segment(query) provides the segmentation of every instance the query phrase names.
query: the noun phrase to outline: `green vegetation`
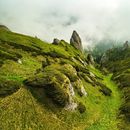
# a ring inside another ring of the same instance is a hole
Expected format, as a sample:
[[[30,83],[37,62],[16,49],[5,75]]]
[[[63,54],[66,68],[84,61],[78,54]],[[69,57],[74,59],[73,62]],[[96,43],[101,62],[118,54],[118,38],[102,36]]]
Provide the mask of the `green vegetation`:
[[[104,81],[107,85],[112,91],[112,96],[110,98],[106,98],[103,102],[100,107],[101,107],[101,114],[102,112],[100,119],[95,122],[94,123],[89,129],[85,129],[88,130],[112,130],[110,129],[114,130],[118,130],[119,128],[117,127],[117,123],[118,125],[121,121],[122,120],[117,120],[116,116],[117,117],[119,113],[119,111],[118,110],[122,102],[121,99],[121,94],[118,89],[117,85],[113,82],[111,80],[111,76],[113,75],[109,75],[105,77],[104,80]]]
[[[37,38],[32,37],[19,34],[12,32],[7,29],[0,27],[0,129],[5,130],[62,130],[112,130],[118,130],[118,126],[123,127],[119,125],[123,122],[117,118],[119,113],[119,109],[122,103],[121,97],[121,93],[118,89],[117,85],[111,80],[111,76],[116,79],[120,77],[120,75],[105,75],[93,66],[88,64],[86,57],[83,53],[76,49],[72,46],[62,40],[59,45],[49,44]],[[124,72],[124,78],[130,73],[129,69]],[[122,90],[127,93],[129,89]],[[128,108],[129,110],[129,104],[127,104]],[[127,65],[130,63],[124,63]]]
[[[130,126],[129,124],[130,120],[130,110],[129,112],[130,106],[130,95],[129,91],[130,83],[130,70],[129,72],[130,66],[130,48],[127,42],[121,47],[119,47],[113,48],[105,52],[105,58],[104,58],[102,63],[102,67],[106,67],[109,71],[113,72],[113,74],[112,79],[115,80],[118,85],[119,88],[122,93],[122,97],[121,97],[123,102],[122,103],[120,109],[120,114],[119,118],[122,119],[122,123],[120,125],[120,129],[122,129],[129,130]],[[102,59],[101,60],[102,62]]]

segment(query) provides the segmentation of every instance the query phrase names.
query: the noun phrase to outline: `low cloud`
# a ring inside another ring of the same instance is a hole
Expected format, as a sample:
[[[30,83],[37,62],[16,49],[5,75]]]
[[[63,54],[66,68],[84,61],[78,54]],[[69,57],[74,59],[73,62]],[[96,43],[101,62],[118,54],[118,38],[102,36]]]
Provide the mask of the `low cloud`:
[[[77,30],[81,37],[83,42],[84,47],[88,45],[93,44],[103,39],[110,39],[117,40],[121,41],[130,40],[130,16],[129,18],[130,11],[129,4],[130,6],[130,1],[128,0],[72,0],[0,0],[0,24],[3,24],[7,26],[12,30],[21,33],[28,34],[33,36],[37,36],[43,40],[50,42],[55,38],[63,39],[69,42],[70,37],[73,30]]]

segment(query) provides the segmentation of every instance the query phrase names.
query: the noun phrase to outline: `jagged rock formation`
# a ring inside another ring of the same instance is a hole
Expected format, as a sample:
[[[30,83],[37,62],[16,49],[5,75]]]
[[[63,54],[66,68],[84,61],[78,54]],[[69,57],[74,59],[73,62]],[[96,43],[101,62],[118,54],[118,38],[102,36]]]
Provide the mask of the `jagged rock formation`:
[[[75,48],[81,50],[79,51],[83,51],[82,43],[81,39],[79,35],[76,31],[73,31],[70,41],[70,44],[75,47]]]

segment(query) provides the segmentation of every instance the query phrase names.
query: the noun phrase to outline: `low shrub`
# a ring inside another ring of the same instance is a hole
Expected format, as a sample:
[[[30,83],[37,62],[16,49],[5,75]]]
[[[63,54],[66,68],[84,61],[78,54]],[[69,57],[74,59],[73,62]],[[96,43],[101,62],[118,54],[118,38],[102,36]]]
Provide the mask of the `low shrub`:
[[[78,107],[77,107],[79,112],[82,113],[84,113],[86,111],[86,107],[85,106],[82,102],[79,102]]]

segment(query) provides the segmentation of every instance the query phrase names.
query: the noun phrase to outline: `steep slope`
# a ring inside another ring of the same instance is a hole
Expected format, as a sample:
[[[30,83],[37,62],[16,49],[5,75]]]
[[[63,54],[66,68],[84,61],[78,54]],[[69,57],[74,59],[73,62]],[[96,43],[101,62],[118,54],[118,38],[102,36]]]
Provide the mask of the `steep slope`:
[[[110,71],[114,73],[113,75],[113,79],[117,82],[120,89],[122,93],[123,94],[122,99],[124,103],[122,103],[122,105],[120,109],[121,112],[120,113],[121,117],[124,119],[124,123],[122,123],[121,127],[126,130],[129,130],[130,128],[129,122],[130,122],[130,92],[129,94],[130,90],[130,46],[129,48],[128,42],[126,42],[123,47],[115,48],[111,49],[106,52],[101,60],[102,64],[103,67],[107,67]]]
[[[118,122],[116,117],[118,113],[118,109],[120,106],[120,93],[117,93],[117,87],[111,80],[111,76],[107,76],[103,75],[100,71],[96,69],[90,60],[90,55],[87,57],[80,51],[66,42],[62,40],[57,42],[59,44],[49,44],[42,41],[40,39],[15,33],[5,28],[0,27],[0,129],[5,130],[13,130],[17,129],[28,130],[30,129],[35,130],[55,130],[53,129],[62,130],[60,129],[67,130],[92,130],[96,128],[102,130],[109,129],[118,130],[117,126]]]

